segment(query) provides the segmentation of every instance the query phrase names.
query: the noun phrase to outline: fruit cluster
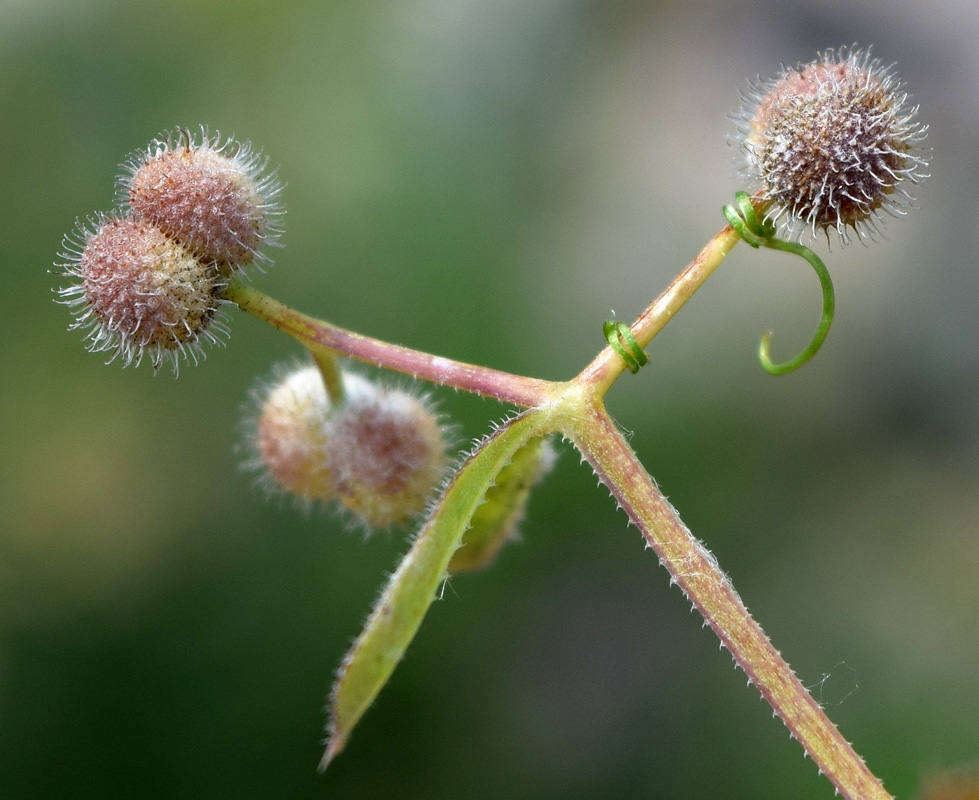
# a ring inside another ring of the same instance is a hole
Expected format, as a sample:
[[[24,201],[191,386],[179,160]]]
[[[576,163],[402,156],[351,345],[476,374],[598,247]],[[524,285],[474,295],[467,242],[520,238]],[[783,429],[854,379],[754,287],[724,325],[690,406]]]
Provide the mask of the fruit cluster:
[[[139,363],[147,352],[155,370],[168,358],[176,371],[180,356],[196,363],[203,355],[202,342],[218,343],[228,332],[221,319],[222,291],[229,277],[255,261],[268,260],[258,249],[277,240],[282,209],[277,200],[281,187],[273,173],[265,173],[266,160],[249,146],[202,131],[199,142],[187,131],[161,137],[130,159],[119,182],[119,208],[78,225],[74,233],[66,237],[61,266],[64,274],[79,281],[59,290],[60,297],[76,316],[74,327],[85,329],[90,351],[111,353],[109,360],[120,358],[124,365]]]

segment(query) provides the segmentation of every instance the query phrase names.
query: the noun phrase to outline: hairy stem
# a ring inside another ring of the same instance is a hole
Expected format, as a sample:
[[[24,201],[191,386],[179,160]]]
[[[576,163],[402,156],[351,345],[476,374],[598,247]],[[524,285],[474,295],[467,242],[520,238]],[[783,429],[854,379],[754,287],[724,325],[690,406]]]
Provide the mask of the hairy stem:
[[[241,308],[291,336],[308,349],[318,363],[322,364],[339,354],[439,384],[450,386],[525,408],[545,404],[552,395],[556,384],[548,381],[526,377],[453,360],[385,342],[358,334],[298,312],[252,287],[238,282],[233,282],[225,289],[225,298]]]
[[[691,534],[638,460],[600,401],[596,401],[590,413],[579,417],[565,431],[630,518],[688,598],[692,602],[746,674],[810,756],[846,799],[853,800],[884,800],[891,797],[819,707],[749,613],[731,583],[709,551]]]
[[[727,225],[710,241],[690,264],[683,270],[661,294],[632,324],[630,330],[640,348],[645,348],[723,261],[726,256],[740,239],[740,235]],[[602,396],[626,368],[626,362],[610,347],[606,347],[576,378],[577,382],[593,384]]]
[[[611,346],[604,349],[572,382],[560,383],[528,378],[436,356],[362,336],[298,312],[244,284],[234,282],[226,288],[225,298],[301,342],[328,376],[335,372],[337,353],[420,378],[540,411],[549,405],[555,424],[579,449],[654,550],[671,575],[767,701],[812,758],[844,797],[854,800],[884,800],[891,797],[818,706],[751,616],[714,558],[690,532],[646,472],[604,408],[602,397],[628,365]],[[639,347],[645,348],[721,263],[741,236],[728,225],[717,234],[659,297],[635,321],[629,329]],[[338,737],[327,754],[327,762],[343,742]]]

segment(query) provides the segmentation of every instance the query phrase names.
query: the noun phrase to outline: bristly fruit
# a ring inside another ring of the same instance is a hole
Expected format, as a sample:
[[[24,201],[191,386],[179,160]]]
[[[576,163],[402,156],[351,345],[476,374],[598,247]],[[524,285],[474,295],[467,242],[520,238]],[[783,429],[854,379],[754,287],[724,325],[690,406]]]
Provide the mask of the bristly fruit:
[[[284,490],[304,502],[333,500],[336,496],[335,486],[325,458],[326,441],[325,426],[332,409],[320,371],[316,366],[304,366],[279,376],[274,384],[256,394],[258,409],[257,422],[248,434],[254,441],[255,459],[246,466],[262,471],[262,482],[270,490]]]
[[[187,131],[158,138],[144,151],[138,153],[126,164],[126,173],[119,180],[120,201],[136,218],[151,222],[195,253],[201,260],[214,263],[221,272],[227,275],[260,257],[259,249],[263,244],[274,243],[281,232],[278,218],[284,212],[277,199],[282,188],[274,173],[265,173],[267,161],[248,144],[225,140],[202,129],[200,143]]]
[[[852,230],[860,238],[878,233],[879,211],[900,215],[911,198],[908,187],[927,177],[921,170],[928,165],[921,144],[928,128],[915,120],[918,111],[889,67],[885,67],[867,52],[852,48],[825,52],[814,62],[786,70],[776,79],[759,85],[746,98],[746,108],[738,115],[741,148],[747,160],[747,174],[757,185],[761,199],[769,205],[767,217],[796,231],[807,231],[813,236],[834,229],[845,244]]]
[[[73,328],[86,329],[91,352],[112,352],[109,362],[119,357],[125,365],[138,364],[147,352],[155,370],[169,357],[176,373],[180,355],[196,363],[203,355],[201,341],[220,342],[215,333],[227,336],[227,330],[217,317],[223,281],[213,266],[202,263],[185,247],[169,238],[155,226],[126,217],[101,217],[91,226],[79,225],[76,233],[66,236],[61,266],[65,275],[78,278],[79,282],[58,290],[60,301],[71,308],[76,318]]]
[[[383,388],[355,376],[344,375],[346,400],[330,418],[326,426],[326,458],[341,503],[368,528],[381,527],[406,521],[425,509],[437,489],[446,465],[445,442],[438,418],[424,401],[401,390]]]
[[[268,490],[284,490],[304,503],[338,501],[367,529],[403,522],[424,509],[436,491],[446,464],[445,445],[439,420],[423,400],[399,390],[383,388],[361,376],[343,372],[343,401],[332,402],[318,367],[308,366],[281,373],[270,387],[255,393],[259,413],[247,422],[254,456],[245,466],[259,470]]]

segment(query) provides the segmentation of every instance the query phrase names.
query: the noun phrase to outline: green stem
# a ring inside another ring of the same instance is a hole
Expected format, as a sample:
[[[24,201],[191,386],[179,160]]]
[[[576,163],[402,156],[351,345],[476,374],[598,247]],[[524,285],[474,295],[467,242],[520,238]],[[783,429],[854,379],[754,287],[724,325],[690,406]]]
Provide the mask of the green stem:
[[[324,348],[319,348],[309,352],[317,365],[323,378],[325,387],[332,406],[337,407],[341,406],[345,400],[344,384],[339,359],[335,353]]]
[[[764,334],[759,345],[759,359],[763,368],[772,375],[784,375],[804,365],[818,352],[826,338],[832,323],[835,309],[835,295],[831,278],[822,260],[811,250],[800,243],[777,239],[775,225],[763,216],[765,205],[757,199],[753,200],[746,192],[736,192],[736,206],[726,205],[723,211],[731,226],[747,244],[754,248],[764,247],[794,254],[803,258],[812,266],[820,281],[823,298],[823,310],[817,330],[806,349],[794,358],[782,363],[775,364],[770,357],[771,330]]]
[[[830,275],[822,260],[810,249],[797,243],[770,238],[764,241],[765,247],[795,254],[803,258],[812,266],[820,281],[823,300],[822,314],[816,331],[808,346],[794,358],[782,363],[774,363],[770,356],[771,331],[767,331],[763,336],[759,345],[759,358],[764,369],[772,375],[783,375],[795,370],[809,361],[820,349],[828,334],[833,320],[835,309],[835,292]]]
[[[710,276],[740,239],[740,235],[729,224],[717,234],[688,266],[675,278],[667,288],[636,320],[630,327],[631,334],[640,349],[645,348]],[[579,383],[593,385],[601,397],[629,365],[611,345],[600,352],[595,358],[574,380]]]

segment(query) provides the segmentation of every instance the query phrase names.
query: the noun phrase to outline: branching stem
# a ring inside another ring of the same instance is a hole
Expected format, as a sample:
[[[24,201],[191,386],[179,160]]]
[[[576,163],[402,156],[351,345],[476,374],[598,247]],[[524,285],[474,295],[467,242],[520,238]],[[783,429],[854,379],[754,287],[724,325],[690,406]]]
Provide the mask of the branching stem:
[[[691,534],[636,457],[602,404],[605,393],[630,364],[613,345],[606,346],[573,381],[562,383],[529,378],[444,358],[366,337],[299,313],[245,284],[233,282],[226,289],[226,299],[296,339],[309,350],[328,380],[339,380],[335,358],[339,354],[440,384],[487,396],[531,410],[522,416],[523,424],[539,424],[538,434],[558,430],[573,442],[608,488],[693,605],[697,608],[742,669],[814,761],[847,800],[884,800],[890,796],[823,712],[754,620],[711,553]],[[634,360],[714,271],[742,236],[730,225],[721,230],[667,288],[616,341]]]

